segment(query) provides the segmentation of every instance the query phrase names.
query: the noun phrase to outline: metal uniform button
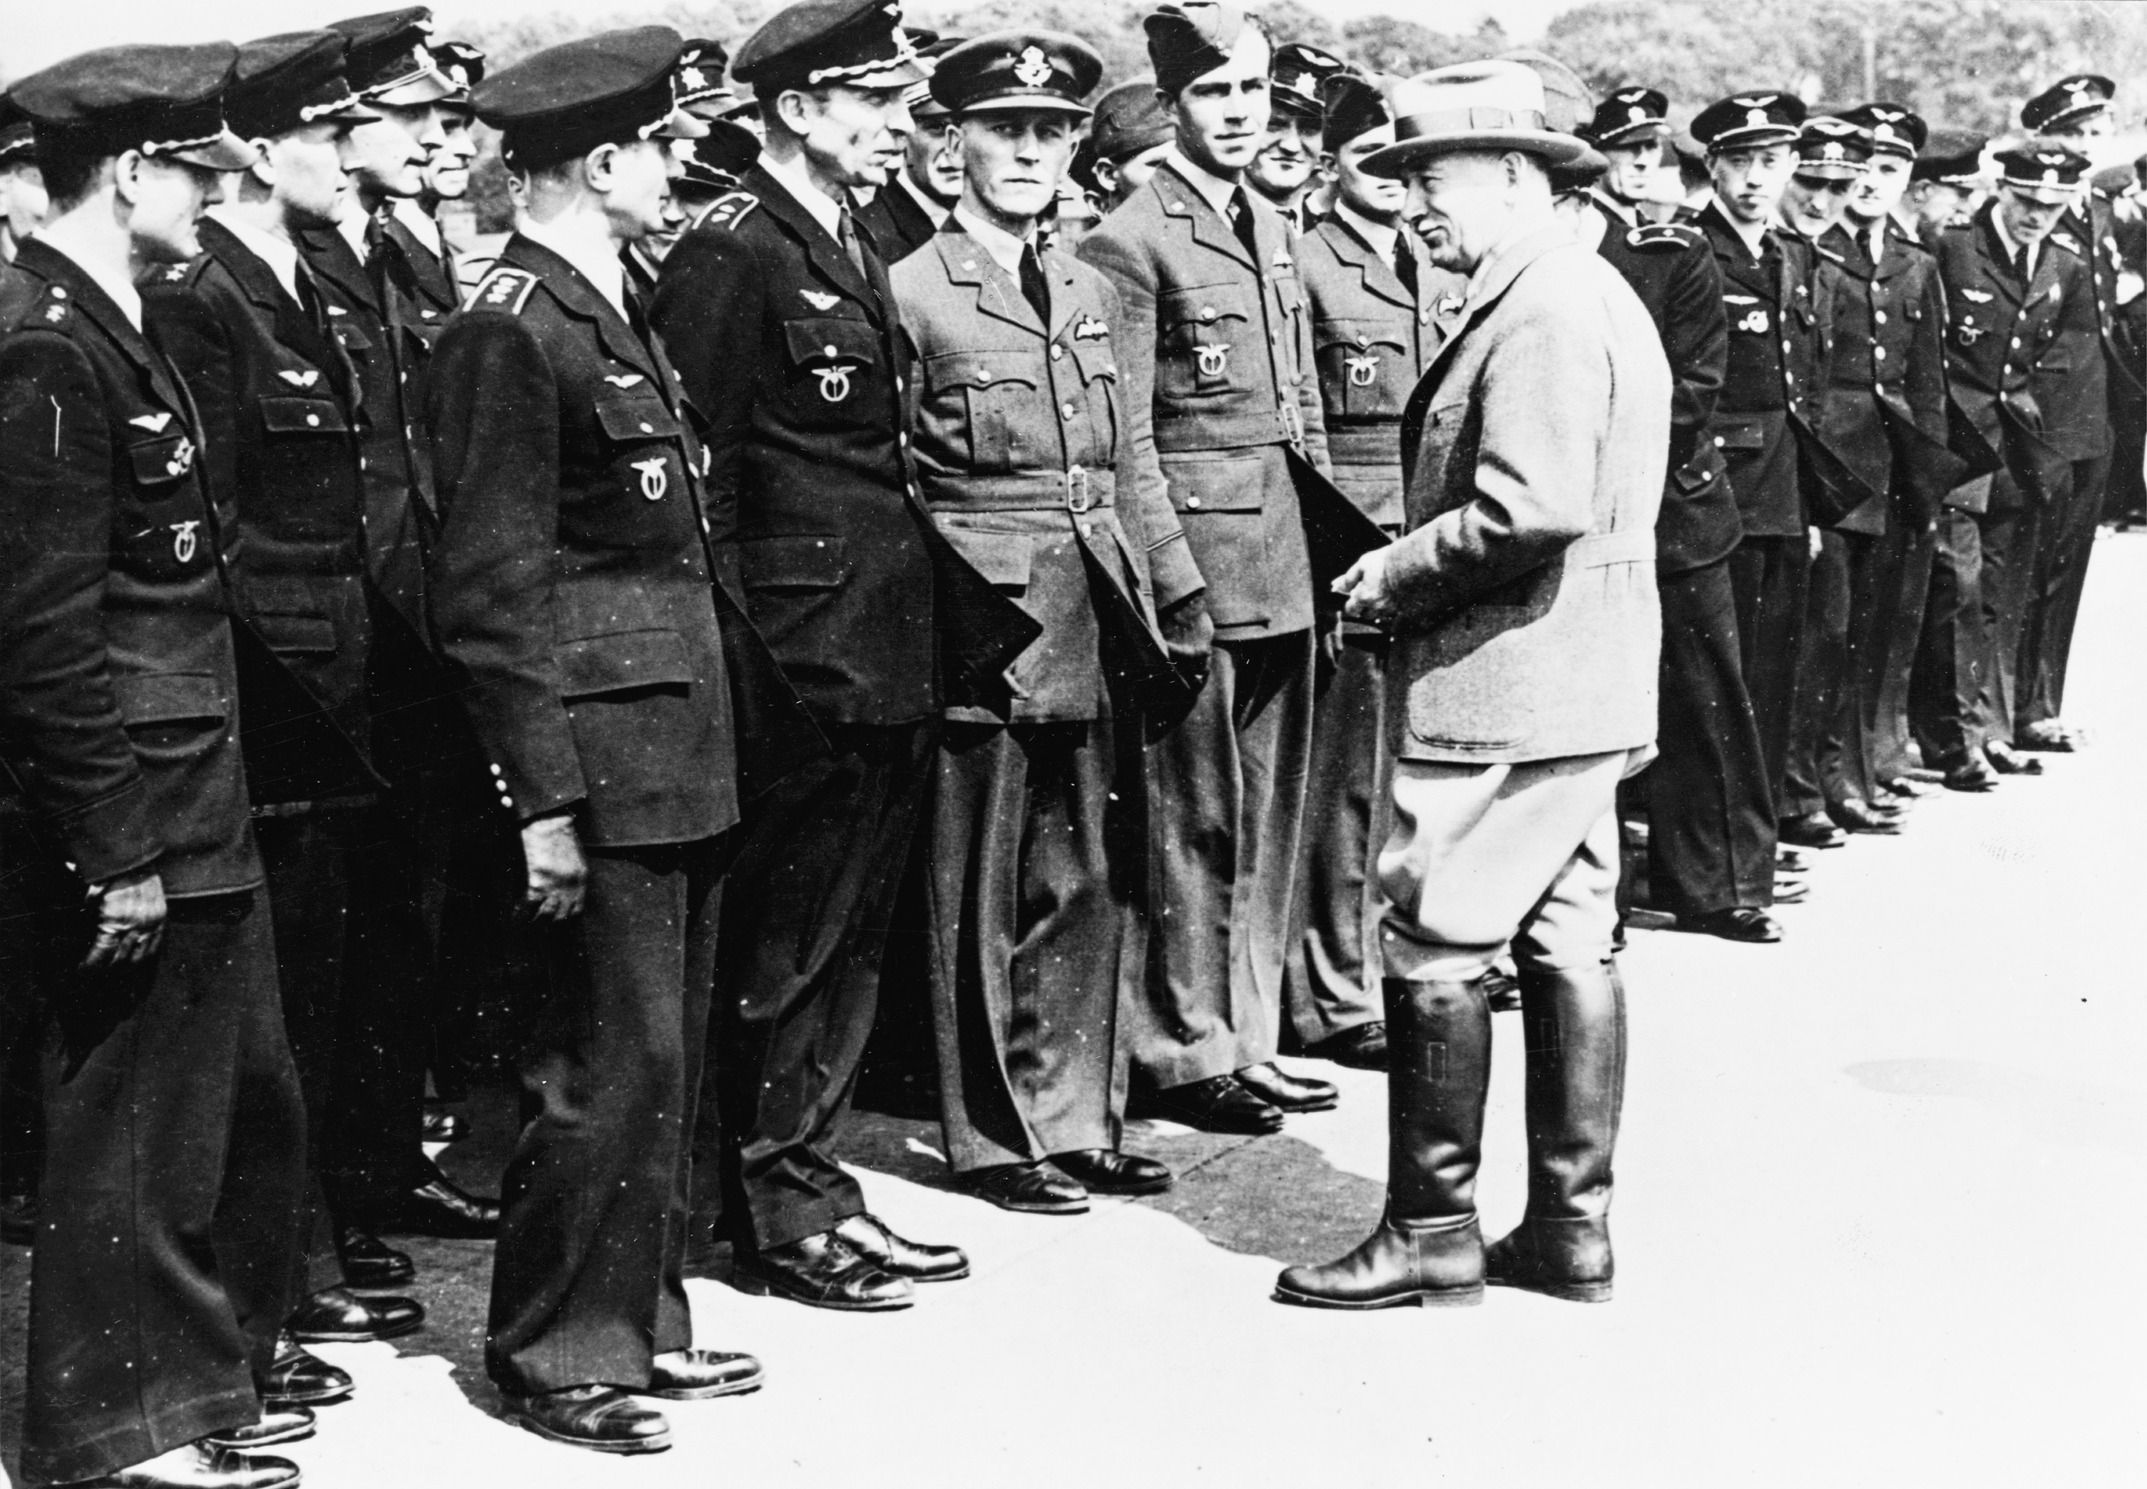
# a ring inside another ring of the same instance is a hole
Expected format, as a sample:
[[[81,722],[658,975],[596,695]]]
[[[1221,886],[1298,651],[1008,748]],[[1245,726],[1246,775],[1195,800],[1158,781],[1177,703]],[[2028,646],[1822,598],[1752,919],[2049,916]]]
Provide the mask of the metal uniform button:
[[[1725,447],[1726,443],[1725,438],[1721,436],[1716,436],[1713,441],[1716,447],[1720,448]]]
[[[501,766],[496,763],[490,765],[491,774],[495,777],[499,777],[503,775],[503,770]]]
[[[511,810],[514,806],[514,802],[511,796],[503,796],[502,801],[502,806]]]
[[[56,285],[51,288],[51,294],[54,299],[64,299],[68,296],[65,287]]]
[[[833,358],[839,355],[838,348],[831,344],[823,346],[823,355]]]
[[[1204,322],[1211,322],[1216,319],[1217,311],[1211,306],[1203,306],[1199,312],[1199,318]]]
[[[1886,358],[1886,351],[1884,347],[1876,347],[1873,353],[1875,360],[1882,361]]]
[[[306,422],[309,427],[318,427],[320,423],[319,415],[310,413],[306,415]]]
[[[1075,417],[1075,411],[1074,406],[1070,403],[1061,404],[1061,412],[1063,418],[1070,421]]]
[[[2022,345],[2020,338],[2016,337],[2011,339],[2011,347],[2018,350]]]
[[[643,421],[638,425],[642,433],[653,433],[653,426],[647,422]]]
[[[1061,345],[1053,344],[1050,349],[1050,357],[1054,361],[1062,360],[1064,355],[1064,349]]]
[[[895,379],[895,388],[898,393],[906,390],[906,385],[905,380],[898,375]]]
[[[1192,496],[1187,498],[1187,504],[1189,508],[1197,508],[1201,506],[1201,499],[1197,496]]]
[[[1883,310],[1875,311],[1875,320],[1877,324],[1883,325],[1887,323],[1887,315]]]

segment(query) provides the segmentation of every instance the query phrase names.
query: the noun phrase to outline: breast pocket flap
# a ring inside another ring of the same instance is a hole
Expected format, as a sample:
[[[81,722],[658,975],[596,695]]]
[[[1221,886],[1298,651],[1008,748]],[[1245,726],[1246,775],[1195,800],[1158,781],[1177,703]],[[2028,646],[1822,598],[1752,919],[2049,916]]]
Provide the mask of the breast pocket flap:
[[[750,589],[834,589],[846,582],[850,572],[844,539],[833,536],[794,535],[746,540],[742,545],[744,581]]]
[[[347,433],[348,425],[339,406],[331,399],[278,396],[268,396],[259,400],[264,426],[268,432],[278,434]]]
[[[227,704],[216,678],[207,673],[145,673],[116,676],[113,681],[114,695],[123,721],[131,726],[184,721],[220,722],[227,717]]]
[[[596,399],[595,410],[601,427],[609,438],[623,442],[674,438],[680,433],[680,423],[660,399],[608,395]]]

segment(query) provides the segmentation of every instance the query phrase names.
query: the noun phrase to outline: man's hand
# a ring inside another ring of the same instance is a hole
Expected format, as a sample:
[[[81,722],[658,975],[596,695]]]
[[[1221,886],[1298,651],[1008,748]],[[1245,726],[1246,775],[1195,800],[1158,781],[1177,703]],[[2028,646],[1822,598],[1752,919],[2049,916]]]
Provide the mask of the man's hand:
[[[1348,619],[1388,628],[1398,617],[1397,607],[1387,584],[1387,566],[1394,550],[1392,544],[1366,553],[1332,584],[1332,592],[1346,596],[1344,614]]]
[[[521,839],[527,873],[525,909],[536,920],[567,921],[582,910],[588,869],[569,811],[535,818],[522,826]]]
[[[1158,627],[1168,655],[1179,671],[1196,684],[1204,679],[1209,668],[1215,628],[1205,603],[1205,590],[1194,592],[1158,613]]]
[[[168,909],[160,875],[152,870],[141,870],[89,888],[88,899],[95,909],[97,924],[92,943],[81,964],[87,968],[142,962],[153,956],[160,943]]]

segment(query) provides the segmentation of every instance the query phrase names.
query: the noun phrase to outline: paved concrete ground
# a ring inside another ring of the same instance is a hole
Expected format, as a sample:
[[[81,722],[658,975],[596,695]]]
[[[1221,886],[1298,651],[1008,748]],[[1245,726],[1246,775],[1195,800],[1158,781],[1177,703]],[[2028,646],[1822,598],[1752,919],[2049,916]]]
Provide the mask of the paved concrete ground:
[[[2147,1281],[2136,1256],[2147,1227],[2147,983],[2139,968],[2147,892],[2136,854],[2147,828],[2147,536],[2099,545],[2070,714],[2097,731],[2095,748],[1987,797],[1934,796],[1917,807],[1908,834],[1818,855],[1809,904],[1783,910],[1788,940],[1756,949],[1663,932],[1639,934],[1627,959],[1633,1050],[1617,1209],[1618,1300],[1593,1308],[1495,1291],[1482,1309],[1352,1316],[1280,1308],[1267,1300],[1277,1266],[1345,1250],[1377,1219],[1385,1164],[1382,1080],[1344,1070],[1342,1107],[1253,1142],[1147,1128],[1128,1141],[1179,1166],[1180,1187],[1155,1203],[1102,1203],[1082,1219],[1015,1217],[939,1188],[933,1126],[879,1116],[862,1123],[851,1152],[873,1207],[902,1231],[971,1248],[977,1276],[927,1293],[908,1314],[854,1318],[741,1295],[714,1276],[692,1282],[701,1343],[762,1354],[771,1384],[755,1397],[671,1408],[678,1447],[656,1459],[609,1460],[550,1446],[497,1421],[480,1366],[485,1246],[422,1243],[431,1327],[393,1346],[323,1347],[361,1386],[294,1455],[316,1489],[615,1486],[1420,1485],[2101,1486],[2141,1482]],[[1518,1021],[1502,1017],[1482,1204],[1491,1233],[1513,1221],[1523,1200]],[[8,1354],[20,1359],[22,1255],[0,1258]],[[453,1162],[479,1167],[503,1115],[495,1108]]]

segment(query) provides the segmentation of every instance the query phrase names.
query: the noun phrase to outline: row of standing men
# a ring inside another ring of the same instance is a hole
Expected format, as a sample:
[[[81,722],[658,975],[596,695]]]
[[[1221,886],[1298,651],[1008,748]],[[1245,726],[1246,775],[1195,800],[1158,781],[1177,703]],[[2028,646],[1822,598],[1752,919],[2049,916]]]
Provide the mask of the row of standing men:
[[[1126,198],[1073,257],[1037,239],[1101,64],[1048,32],[944,46],[932,77],[886,5],[785,10],[742,47],[732,74],[758,91],[763,152],[649,271],[682,166],[666,147],[652,177],[635,139],[738,144],[719,59],[651,29],[558,48],[492,78],[407,11],[210,55],[122,60],[97,54],[17,87],[42,160],[116,159],[136,258],[190,258],[149,276],[137,319],[82,237],[34,239],[8,282],[22,388],[51,394],[50,427],[11,407],[10,432],[88,500],[54,509],[12,463],[8,511],[31,551],[80,558],[81,536],[35,526],[156,507],[132,534],[141,583],[187,590],[185,644],[112,639],[85,694],[81,575],[40,575],[10,590],[6,634],[31,641],[6,689],[35,746],[8,758],[45,821],[43,963],[81,940],[80,883],[102,911],[91,960],[127,962],[175,1007],[212,982],[245,1030],[226,1174],[259,1180],[295,1093],[274,1069],[275,946],[325,1215],[305,1286],[303,1227],[230,1223],[264,1258],[255,1276],[218,1257],[253,1337],[178,1408],[115,1434],[143,1366],[109,1361],[102,1408],[32,1429],[44,1478],[79,1480],[204,1436],[260,1447],[346,1385],[273,1322],[314,1338],[386,1337],[422,1322],[417,1304],[377,1294],[411,1272],[363,1223],[490,1228],[488,1208],[416,1166],[421,1061],[368,1170],[351,1051],[394,1061],[375,997],[424,987],[445,885],[515,875],[549,945],[551,996],[525,1072],[527,1125],[510,1176],[487,1359],[520,1421],[553,1438],[622,1451],[662,1446],[663,1420],[627,1394],[719,1395],[759,1384],[752,1360],[692,1349],[680,1272],[687,1233],[716,1215],[746,1283],[827,1307],[893,1308],[967,1260],[891,1234],[827,1154],[872,1024],[886,924],[913,836],[924,842],[929,984],[950,1162],[994,1203],[1053,1214],[1170,1182],[1115,1142],[1129,1087],[1160,1113],[1213,1129],[1267,1131],[1336,1095],[1273,1064],[1280,1039],[1356,1064],[1381,1064],[1378,848],[1385,835],[1383,635],[1336,621],[1326,582],[1402,522],[1404,410],[1466,290],[1403,219],[1399,185],[1351,167],[1394,139],[1393,82],[1329,68],[1212,6],[1166,7],[1148,25],[1166,123],[1139,183],[1092,141]],[[1778,770],[1767,767],[1759,664],[1800,655],[1810,503],[1959,486],[1926,397],[1937,362],[1857,384],[1856,358],[1884,364],[1886,311],[1848,330],[1849,256],[1820,232],[1846,178],[1918,152],[1921,122],[1881,104],[1808,128],[1785,94],[1741,95],[1703,113],[1719,206],[1693,228],[1639,222],[1629,195],[1668,128],[1659,94],[1608,99],[1588,128],[1606,157],[1564,183],[1576,218],[1653,310],[1679,384],[1660,549],[1665,617],[1663,752],[1650,794],[1655,892],[1695,923],[1746,937],[1774,887]],[[83,1084],[83,1065],[142,1040],[155,995],[62,1037],[42,1268],[88,1283],[100,1213],[60,1198],[110,1181],[81,1132],[154,1071]],[[411,205],[474,111],[503,131],[521,225],[462,313],[437,228]],[[1331,212],[1296,224],[1243,184],[1274,100],[1334,158]],[[237,183],[191,253],[125,156],[150,143]],[[1836,579],[1859,644],[1909,605],[1842,512],[1807,572]],[[964,143],[956,202],[886,165],[920,87]],[[1854,711],[1868,650],[1806,664],[1825,783],[1855,779],[1831,725]],[[1981,401],[1939,379],[2008,461],[2051,426],[2026,382]],[[1986,629],[1953,650],[1967,756],[2004,745],[1974,691],[2001,654]],[[32,1366],[90,1336],[92,1301],[41,1274]],[[263,152],[168,131],[175,70]],[[198,1132],[157,1179],[172,1215],[204,1196]],[[2068,193],[2080,160],[2022,161],[2005,201]],[[59,439],[77,399],[109,412],[104,466]],[[40,365],[61,338],[106,374],[102,399]],[[1895,302],[1927,346],[1946,319],[1925,278]],[[1874,259],[1919,264],[1883,209],[1863,216]],[[249,1366],[271,1416],[244,1430],[230,1370]],[[170,899],[161,934],[130,904],[153,867]],[[203,1293],[197,1259],[175,1255],[151,1291]],[[1776,229],[1768,169],[1812,215]],[[1787,491],[1794,534],[1760,531]],[[1821,787],[1837,817],[1874,798]],[[695,1120],[703,1050],[721,1067]],[[366,212],[340,210],[344,163]]]

